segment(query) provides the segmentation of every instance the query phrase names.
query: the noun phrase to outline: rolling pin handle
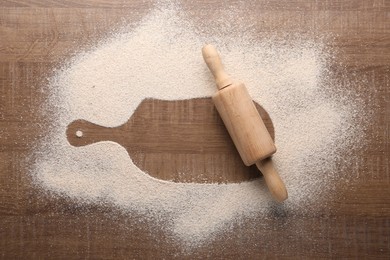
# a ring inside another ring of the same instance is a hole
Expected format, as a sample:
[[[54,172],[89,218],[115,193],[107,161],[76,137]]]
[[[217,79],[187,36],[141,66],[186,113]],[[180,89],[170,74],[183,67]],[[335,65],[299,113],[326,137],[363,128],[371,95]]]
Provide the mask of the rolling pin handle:
[[[288,194],[285,185],[281,179],[274,166],[270,157],[266,159],[257,161],[256,164],[257,168],[261,171],[263,175],[267,185],[272,195],[275,199],[276,201],[281,202],[282,202],[288,198]]]
[[[215,47],[209,44],[205,45],[202,49],[202,54],[205,61],[209,69],[212,73],[215,79],[217,87],[220,90],[232,84],[233,82],[232,78],[226,73],[222,64],[222,62],[218,53],[218,52]]]

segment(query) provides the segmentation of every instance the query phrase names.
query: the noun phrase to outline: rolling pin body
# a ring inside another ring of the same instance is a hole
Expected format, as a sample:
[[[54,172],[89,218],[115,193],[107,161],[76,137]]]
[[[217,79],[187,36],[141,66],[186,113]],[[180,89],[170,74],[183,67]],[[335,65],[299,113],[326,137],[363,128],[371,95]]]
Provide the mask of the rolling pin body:
[[[218,90],[213,97],[213,101],[239,153],[245,165],[250,165],[255,164],[263,174],[268,187],[271,193],[276,200],[280,202],[285,200],[288,196],[287,191],[284,184],[273,165],[269,157],[276,152],[276,148],[269,133],[266,128],[246,88],[243,83],[232,80],[230,76],[225,72],[217,50],[211,45],[205,45],[202,50],[203,57],[208,67],[214,76]]]
[[[245,165],[248,166],[255,164],[256,161],[264,159],[276,152],[276,148],[271,137],[252,100],[246,88],[243,83],[233,83],[233,84],[218,91],[214,94],[212,98],[217,109],[235,145]]]

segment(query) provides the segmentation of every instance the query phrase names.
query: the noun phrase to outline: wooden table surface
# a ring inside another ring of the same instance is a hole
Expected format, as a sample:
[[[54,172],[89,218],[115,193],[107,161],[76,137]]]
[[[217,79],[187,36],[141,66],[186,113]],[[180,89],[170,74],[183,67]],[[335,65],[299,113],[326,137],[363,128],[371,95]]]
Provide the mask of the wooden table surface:
[[[154,3],[142,0],[126,1],[91,0],[83,1],[62,1],[56,0],[32,1],[4,0],[0,3],[0,259],[61,258],[69,259],[78,258],[237,258],[241,259],[271,257],[318,258],[337,258],[390,257],[390,84],[390,1],[384,0],[363,1],[312,1],[308,0],[286,1],[255,1],[247,4],[252,12],[259,13],[259,23],[254,27],[259,33],[273,31],[303,33],[313,31],[333,37],[329,44],[337,53],[337,59],[349,75],[360,78],[362,83],[353,87],[371,104],[373,112],[366,130],[369,143],[350,168],[345,171],[360,175],[353,184],[333,197],[329,207],[310,216],[298,215],[267,219],[257,224],[237,226],[225,237],[214,240],[186,255],[166,238],[164,233],[147,225],[137,225],[137,216],[122,215],[119,211],[114,218],[110,217],[113,209],[95,206],[79,207],[65,199],[48,197],[35,188],[28,176],[28,164],[24,159],[30,152],[32,143],[42,137],[42,125],[45,119],[39,108],[48,96],[47,77],[51,71],[74,52],[80,50],[124,24],[136,23],[152,8]],[[178,101],[173,106],[155,99],[147,101],[139,109],[139,113],[147,116],[151,105],[178,117],[182,116],[183,106],[212,108],[210,100],[200,99],[186,102]],[[210,19],[201,15],[221,5],[242,6],[244,1],[184,1],[179,1],[191,20]],[[153,164],[141,163],[143,167],[158,177],[165,178]],[[216,123],[221,135],[226,135],[218,118],[214,115],[207,119]],[[253,171],[239,166],[245,173],[244,179],[253,177]],[[256,237],[256,232],[262,232],[261,240],[255,241],[244,236]],[[208,176],[219,180],[231,176]],[[232,149],[231,160],[238,160]],[[205,116],[201,109],[194,115]],[[144,126],[140,125],[136,131],[142,132]]]

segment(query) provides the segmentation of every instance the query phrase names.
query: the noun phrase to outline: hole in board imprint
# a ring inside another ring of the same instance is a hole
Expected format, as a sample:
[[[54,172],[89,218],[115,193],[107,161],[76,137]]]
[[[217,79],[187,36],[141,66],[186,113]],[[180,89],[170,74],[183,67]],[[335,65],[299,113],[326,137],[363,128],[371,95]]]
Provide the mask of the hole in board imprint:
[[[77,130],[76,133],[75,133],[78,138],[81,138],[83,136],[83,132],[81,130]]]

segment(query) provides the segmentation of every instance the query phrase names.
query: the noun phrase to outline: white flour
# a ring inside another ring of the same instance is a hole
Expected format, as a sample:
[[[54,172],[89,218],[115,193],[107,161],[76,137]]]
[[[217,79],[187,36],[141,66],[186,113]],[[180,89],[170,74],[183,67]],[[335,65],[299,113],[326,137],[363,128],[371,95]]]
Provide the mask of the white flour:
[[[275,206],[262,179],[236,184],[215,184],[175,183],[154,179],[136,167],[124,148],[113,142],[103,142],[83,147],[73,147],[67,141],[65,133],[67,125],[75,119],[84,119],[105,126],[116,126],[125,123],[143,99],[149,97],[168,100],[174,100],[210,96],[216,89],[211,75],[202,59],[201,48],[206,43],[214,43],[220,51],[226,68],[235,77],[245,82],[253,98],[267,110],[274,123],[278,151],[273,158],[289,192],[289,198],[284,207],[292,212],[311,212],[314,203],[324,204],[330,195],[336,162],[345,152],[353,147],[352,140],[358,144],[361,134],[359,128],[354,126],[355,116],[363,110],[356,103],[332,93],[332,88],[338,88],[329,81],[328,62],[329,54],[319,42],[298,40],[289,43],[273,41],[266,38],[262,41],[250,39],[250,34],[236,44],[228,41],[221,35],[217,38],[196,32],[190,23],[179,16],[177,7],[172,6],[154,10],[142,20],[136,28],[128,28],[106,40],[89,51],[77,55],[51,78],[51,97],[46,109],[55,113],[51,131],[34,153],[35,161],[33,172],[35,182],[43,189],[72,199],[77,203],[110,204],[127,212],[145,213],[152,219],[163,219],[167,229],[186,247],[197,246],[230,227],[232,223],[271,212],[270,208]]]

